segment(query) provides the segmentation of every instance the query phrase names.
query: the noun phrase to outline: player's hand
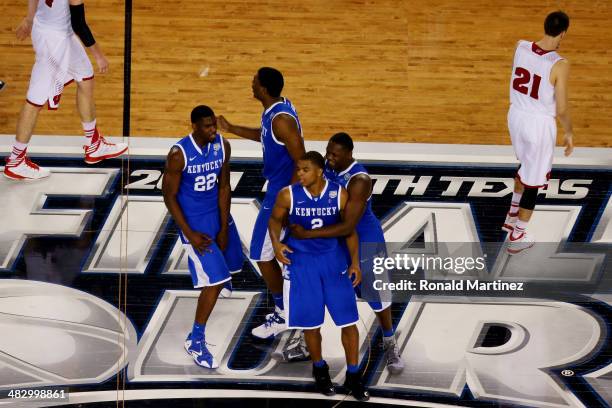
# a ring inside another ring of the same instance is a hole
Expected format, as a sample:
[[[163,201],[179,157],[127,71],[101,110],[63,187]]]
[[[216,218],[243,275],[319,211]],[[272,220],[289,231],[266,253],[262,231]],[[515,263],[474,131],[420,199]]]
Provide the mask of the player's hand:
[[[288,265],[292,264],[291,263],[291,262],[287,257],[286,253],[293,253],[293,251],[286,245],[282,243],[279,243],[274,245],[274,250],[276,259],[283,264]]]
[[[573,151],[574,148],[573,143],[573,134],[571,133],[565,133],[563,145],[565,147],[564,154],[566,156],[570,156]]]
[[[348,268],[348,274],[350,279],[351,279],[353,287],[355,287],[361,282],[362,274],[361,276],[361,271],[359,266],[354,264],[350,264],[352,265]]]
[[[32,28],[32,21],[31,21],[26,18],[24,18],[16,30],[16,35],[17,39],[21,41],[25,39],[29,36],[30,36]]]
[[[220,230],[216,238],[216,242],[221,251],[225,251],[227,247],[228,243],[228,230],[229,229],[225,228]]]
[[[192,232],[186,236],[189,242],[198,253],[202,254],[205,252],[213,252],[208,247],[212,244],[212,239],[205,234],[198,232]]]
[[[217,125],[220,130],[224,132],[228,132],[232,133],[230,130],[231,125],[223,115],[221,115],[217,117]]]
[[[297,224],[292,224],[289,226],[291,233],[292,236],[298,239],[307,239],[311,238],[309,233],[310,231],[303,228],[301,225]]]
[[[102,74],[104,74],[108,72],[109,67],[109,63],[107,59],[102,53],[94,55],[98,68],[98,72]]]

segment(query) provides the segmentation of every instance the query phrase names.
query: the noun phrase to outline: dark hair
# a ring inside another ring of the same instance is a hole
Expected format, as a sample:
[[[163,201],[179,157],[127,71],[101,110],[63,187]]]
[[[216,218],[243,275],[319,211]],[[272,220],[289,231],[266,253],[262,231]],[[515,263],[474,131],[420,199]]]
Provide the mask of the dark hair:
[[[302,156],[300,160],[307,160],[319,167],[319,168],[324,169],[325,163],[325,161],[323,157],[319,152],[313,151],[308,151]]]
[[[338,144],[342,146],[349,151],[353,151],[354,146],[352,138],[346,133],[344,132],[340,132],[335,134],[331,137],[329,141]]]
[[[215,115],[212,109],[209,107],[205,105],[198,105],[192,110],[191,115],[191,123],[195,123],[199,121],[200,119],[210,117],[214,117]]]
[[[545,34],[553,37],[557,36],[568,29],[569,25],[569,16],[562,11],[551,12],[545,19],[544,26]]]
[[[263,67],[258,70],[257,75],[260,83],[263,87],[267,89],[268,94],[272,97],[279,97],[283,88],[284,84],[284,80],[281,72],[273,68],[269,67]]]

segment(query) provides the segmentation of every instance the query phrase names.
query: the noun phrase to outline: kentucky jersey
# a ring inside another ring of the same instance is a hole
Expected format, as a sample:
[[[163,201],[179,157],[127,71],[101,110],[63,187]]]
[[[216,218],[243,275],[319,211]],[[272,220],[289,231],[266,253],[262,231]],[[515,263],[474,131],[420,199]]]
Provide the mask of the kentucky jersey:
[[[295,164],[283,142],[280,141],[275,137],[272,126],[273,119],[280,114],[288,115],[295,119],[302,138],[302,128],[295,109],[289,100],[283,98],[282,101],[277,102],[263,112],[261,122],[261,141],[263,152],[263,174],[268,182],[268,191],[275,191],[276,193],[289,184],[295,168]]]
[[[361,242],[380,242],[381,238],[384,242],[384,237],[382,234],[382,229],[379,221],[373,212],[371,202],[371,193],[368,198],[364,212],[356,228],[359,238]],[[363,174],[368,175],[367,171],[364,166],[356,161],[354,161],[348,168],[341,172],[337,172],[329,167],[327,164],[325,167],[324,174],[326,178],[348,189],[348,185],[353,177],[359,174]],[[372,235],[374,235],[376,239],[372,239]]]
[[[225,157],[222,135],[217,134],[213,142],[208,143],[201,149],[190,134],[175,144],[183,151],[185,163],[177,196],[177,200],[190,226],[197,225],[199,218],[205,216],[218,217],[218,180]]]
[[[550,75],[553,65],[563,58],[556,51],[543,50],[534,42],[520,40],[517,46],[514,57],[512,76],[510,83],[510,101],[512,106],[528,113],[544,115],[555,117],[556,111],[555,88],[550,82]]]
[[[325,186],[318,197],[311,196],[307,189],[298,183],[294,184],[290,186],[291,205],[289,213],[289,224],[300,224],[305,230],[310,230],[339,223],[341,221],[340,210],[341,186],[326,179]],[[333,238],[297,239],[290,236],[287,241],[287,245],[294,250],[301,252],[318,253],[331,251],[338,249],[338,238]]]

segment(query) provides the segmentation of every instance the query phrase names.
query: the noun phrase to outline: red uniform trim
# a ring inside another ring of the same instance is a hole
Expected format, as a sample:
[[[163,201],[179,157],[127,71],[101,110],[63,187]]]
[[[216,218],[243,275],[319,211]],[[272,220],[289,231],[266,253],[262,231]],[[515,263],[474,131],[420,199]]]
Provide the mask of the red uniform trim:
[[[555,51],[553,50],[545,50],[537,45],[534,41],[532,44],[532,51],[537,54],[540,55],[544,55],[548,53]]]
[[[522,180],[517,169],[516,176],[516,177],[522,185],[526,188],[545,188],[547,187],[547,183],[542,185],[538,185],[534,186],[525,184]],[[546,179],[547,181],[550,180],[551,172],[548,172],[546,175]],[[520,165],[519,168],[520,170]]]
[[[45,105],[44,104],[40,105],[41,104],[37,104],[33,102],[26,98],[26,102],[33,106],[41,108]]]

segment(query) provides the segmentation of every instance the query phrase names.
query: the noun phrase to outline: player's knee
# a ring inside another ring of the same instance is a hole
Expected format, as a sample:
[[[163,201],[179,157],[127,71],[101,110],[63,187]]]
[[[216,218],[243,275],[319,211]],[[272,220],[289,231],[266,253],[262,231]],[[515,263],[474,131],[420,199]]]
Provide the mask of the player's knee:
[[[535,206],[538,193],[538,188],[525,188],[522,196],[520,202],[519,207],[525,209],[529,210],[533,210]]]
[[[348,326],[342,327],[341,331],[343,335],[350,335],[358,333],[357,327],[356,324],[353,324]]]

